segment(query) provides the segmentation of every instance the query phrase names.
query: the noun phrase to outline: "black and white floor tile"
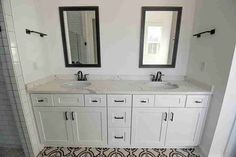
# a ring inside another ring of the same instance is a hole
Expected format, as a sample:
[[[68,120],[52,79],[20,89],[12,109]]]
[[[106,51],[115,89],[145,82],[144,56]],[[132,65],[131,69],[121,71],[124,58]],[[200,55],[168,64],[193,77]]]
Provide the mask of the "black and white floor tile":
[[[140,149],[134,148],[101,148],[81,147],[45,147],[37,157],[201,157],[193,148],[185,149],[167,149],[147,148],[138,148]]]

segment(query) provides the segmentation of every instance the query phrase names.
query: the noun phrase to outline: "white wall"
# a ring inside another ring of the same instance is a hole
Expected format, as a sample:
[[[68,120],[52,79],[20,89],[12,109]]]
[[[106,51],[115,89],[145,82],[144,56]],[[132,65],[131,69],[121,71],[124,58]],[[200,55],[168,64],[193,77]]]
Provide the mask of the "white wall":
[[[141,20],[141,6],[183,6],[183,13],[179,46],[177,60],[177,64],[175,69],[160,69],[165,73],[171,75],[185,75],[186,73],[190,40],[192,34],[192,30],[194,9],[195,0],[181,0],[177,1],[169,0],[110,0],[68,0],[64,1],[52,0],[40,0],[39,2],[42,15],[44,27],[43,30],[47,30],[48,34],[48,46],[50,54],[50,60],[52,72],[54,74],[69,74],[74,73],[80,69],[78,68],[65,68],[60,27],[58,6],[99,6],[100,20],[100,31],[101,53],[101,58],[102,68],[83,68],[82,70],[88,73],[95,74],[114,75],[118,74],[125,75],[148,75],[152,72],[156,72],[158,69],[138,69],[139,51],[140,28]]]
[[[219,125],[222,125],[220,119],[219,123],[218,118],[220,113],[222,105],[227,82],[230,69],[236,41],[236,19],[235,21],[236,13],[236,0],[198,0],[197,3],[197,9],[195,20],[194,32],[199,32],[214,27],[216,28],[216,35],[212,36],[207,36],[200,38],[193,38],[191,46],[188,69],[187,75],[193,78],[198,80],[215,86],[215,89],[213,97],[212,102],[208,115],[205,129],[202,140],[201,147],[205,153],[213,156],[222,155],[224,147],[227,141],[227,136],[225,139],[219,138],[225,133],[224,129],[230,129],[226,121],[223,123],[225,126],[223,130],[217,130],[214,137],[214,134],[216,128],[222,129],[221,126],[217,126],[218,121]],[[203,61],[205,64],[205,70],[201,71],[200,68]]]
[[[46,45],[47,41],[47,37],[43,38],[42,39],[39,35],[31,34],[33,35],[28,35],[24,32],[26,28],[38,31],[40,31],[48,33],[47,29],[45,30],[41,29],[41,24],[42,20],[41,20],[39,15],[40,13],[37,6],[37,1],[33,0],[11,0],[11,2],[13,13],[13,18],[15,26],[16,39],[18,44],[18,48],[22,65],[25,82],[27,83],[31,81],[39,79],[47,76],[50,75],[50,62],[48,59],[49,52]]]
[[[215,157],[217,156],[221,157],[225,156],[224,154],[226,146],[232,130],[235,119],[236,113],[235,97],[236,95],[236,81],[235,83],[236,77],[236,48],[235,50],[231,68],[227,85],[222,106],[220,113],[219,118],[214,136],[209,154],[209,157]],[[232,144],[236,144],[235,141],[236,139],[232,139],[229,144],[228,147],[232,146],[230,145]],[[231,137],[234,138],[235,134],[234,132]],[[236,44],[236,39],[235,42]]]

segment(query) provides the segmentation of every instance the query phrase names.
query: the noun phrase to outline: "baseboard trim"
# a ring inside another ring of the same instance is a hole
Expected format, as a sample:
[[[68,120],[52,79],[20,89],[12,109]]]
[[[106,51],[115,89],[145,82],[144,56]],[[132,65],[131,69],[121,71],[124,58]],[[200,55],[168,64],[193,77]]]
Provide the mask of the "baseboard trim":
[[[210,155],[207,157],[225,157],[222,155],[218,155],[212,154],[214,155]]]
[[[198,152],[201,156],[202,157],[209,157],[205,154],[207,153],[199,146],[200,147],[196,147],[196,151],[198,151]]]
[[[199,146],[200,147],[196,147],[196,151],[202,156],[200,157],[225,157],[223,155],[209,154],[207,156],[207,154],[204,149]]]

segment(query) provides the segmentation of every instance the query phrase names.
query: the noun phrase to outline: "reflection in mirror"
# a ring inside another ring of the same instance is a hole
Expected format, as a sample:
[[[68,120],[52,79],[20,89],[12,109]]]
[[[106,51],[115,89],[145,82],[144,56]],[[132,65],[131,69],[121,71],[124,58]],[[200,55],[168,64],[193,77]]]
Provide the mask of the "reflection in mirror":
[[[148,67],[175,67],[176,57],[177,53],[178,41],[180,25],[182,8],[180,7],[142,7],[142,21],[141,25],[142,25],[140,48],[140,62],[139,66],[147,68]]]
[[[66,67],[100,67],[100,59],[99,26],[98,11],[98,7],[59,7],[60,12],[61,26],[64,51],[64,55],[65,59]]]

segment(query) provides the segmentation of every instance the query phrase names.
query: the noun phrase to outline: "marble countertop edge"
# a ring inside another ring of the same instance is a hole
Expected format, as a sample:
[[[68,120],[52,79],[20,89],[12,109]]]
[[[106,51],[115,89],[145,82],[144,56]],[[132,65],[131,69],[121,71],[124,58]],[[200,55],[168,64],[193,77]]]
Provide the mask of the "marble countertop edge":
[[[183,94],[190,95],[198,95],[202,94],[207,95],[211,95],[213,92],[213,88],[192,79],[180,80],[178,80],[168,81],[172,83],[178,84],[179,88],[175,89],[160,89],[148,88],[144,86],[144,82],[149,82],[144,80],[140,81],[136,80],[131,81],[125,80],[91,80],[91,86],[83,88],[84,89],[74,88],[66,88],[62,86],[65,82],[73,81],[73,79],[60,79],[55,77],[51,77],[47,79],[45,79],[42,81],[38,81],[38,83],[33,85],[27,86],[27,92],[33,94],[89,94],[129,94],[152,95],[160,94],[173,95]]]

